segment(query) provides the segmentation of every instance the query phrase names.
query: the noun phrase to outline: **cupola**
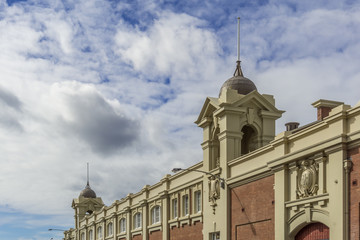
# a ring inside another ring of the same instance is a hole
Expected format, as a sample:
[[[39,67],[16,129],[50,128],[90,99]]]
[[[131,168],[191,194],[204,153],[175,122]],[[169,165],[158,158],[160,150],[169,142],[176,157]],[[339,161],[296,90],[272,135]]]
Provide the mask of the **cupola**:
[[[225,89],[223,88],[236,90],[239,94],[246,95],[251,92],[257,89],[254,83],[249,79],[245,77],[244,76],[242,71],[241,69],[240,62],[238,59],[236,68],[233,77],[225,81],[220,90],[219,95],[220,96],[223,89]]]
[[[92,190],[89,184],[89,181],[86,186],[80,193],[79,197],[90,198],[96,198],[96,194],[94,190]]]

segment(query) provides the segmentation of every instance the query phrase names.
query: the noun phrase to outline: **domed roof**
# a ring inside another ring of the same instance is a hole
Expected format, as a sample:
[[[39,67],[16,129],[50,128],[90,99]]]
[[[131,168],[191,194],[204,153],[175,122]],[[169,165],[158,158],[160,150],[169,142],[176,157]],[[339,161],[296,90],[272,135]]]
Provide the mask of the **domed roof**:
[[[220,90],[219,97],[224,87],[225,88],[229,88],[237,91],[239,94],[246,95],[254,90],[258,90],[257,89],[254,83],[249,79],[243,76],[243,74],[240,65],[240,61],[237,61],[237,64],[235,72],[233,77],[225,81]]]
[[[88,183],[85,188],[86,189],[83,189],[80,193],[79,197],[81,196],[85,198],[96,198],[96,194],[90,187]]]

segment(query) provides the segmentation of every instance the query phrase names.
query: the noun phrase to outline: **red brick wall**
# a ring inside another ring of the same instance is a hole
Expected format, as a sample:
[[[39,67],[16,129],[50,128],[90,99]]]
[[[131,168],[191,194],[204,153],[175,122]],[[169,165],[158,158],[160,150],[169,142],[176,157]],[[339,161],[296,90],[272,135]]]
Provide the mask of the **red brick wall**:
[[[138,234],[140,235],[136,235],[132,237],[132,240],[142,240],[142,235]]]
[[[275,240],[274,221],[274,192],[273,188],[274,180],[274,175],[231,189],[231,240],[247,240],[251,239],[268,240]]]
[[[200,222],[196,222],[192,225],[184,225],[178,228],[176,227],[172,227],[174,228],[170,229],[170,240],[202,240],[203,238],[202,232],[203,226],[204,225]]]
[[[298,232],[295,238],[295,240],[322,240],[329,239],[329,228],[325,225],[321,223],[313,223],[306,226]]]
[[[351,157],[353,165],[352,170],[350,174],[350,239],[359,239],[359,222],[360,218],[359,214],[360,208],[359,209],[360,199],[360,148],[355,148],[348,151],[348,156]]]
[[[147,239],[152,240],[162,240],[162,231],[158,230],[159,231],[156,231],[149,233],[149,238]]]

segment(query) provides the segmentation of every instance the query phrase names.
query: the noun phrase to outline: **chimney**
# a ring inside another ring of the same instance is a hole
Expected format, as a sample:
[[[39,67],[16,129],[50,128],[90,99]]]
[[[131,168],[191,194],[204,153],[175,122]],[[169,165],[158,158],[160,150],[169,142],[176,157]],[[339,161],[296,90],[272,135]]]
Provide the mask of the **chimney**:
[[[289,122],[285,124],[286,128],[286,131],[291,131],[298,128],[299,124],[298,122]]]
[[[345,103],[341,102],[321,99],[311,104],[316,108],[317,108],[317,120],[320,121],[324,119],[325,117],[329,116],[330,111],[334,108]]]

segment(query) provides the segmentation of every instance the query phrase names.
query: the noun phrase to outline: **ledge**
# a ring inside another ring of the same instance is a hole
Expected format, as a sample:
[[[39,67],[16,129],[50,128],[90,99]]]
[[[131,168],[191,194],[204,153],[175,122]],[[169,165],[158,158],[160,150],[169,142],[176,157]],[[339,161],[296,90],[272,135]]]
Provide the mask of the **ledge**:
[[[190,225],[190,215],[185,216],[180,218],[179,219],[180,226],[187,225],[185,224]]]
[[[149,225],[147,228],[149,233],[156,231],[162,231],[162,223],[160,222],[161,223],[152,224],[154,225]]]
[[[120,232],[122,233],[118,233],[116,236],[119,238],[126,238],[127,235],[126,232]]]
[[[203,219],[201,214],[199,214],[191,218],[191,222],[192,226],[195,222],[203,222]]]
[[[141,235],[142,233],[142,227],[140,228],[136,228],[138,229],[131,230],[131,235],[132,237],[136,235]]]
[[[291,201],[285,202],[285,207],[288,208],[300,205],[303,205],[316,202],[327,200],[329,199],[329,195],[327,192],[326,194],[318,195],[305,198],[299,199],[298,199]]]
[[[179,219],[177,218],[173,218],[175,219],[172,219],[168,221],[169,226],[170,230],[172,227],[179,227]]]

